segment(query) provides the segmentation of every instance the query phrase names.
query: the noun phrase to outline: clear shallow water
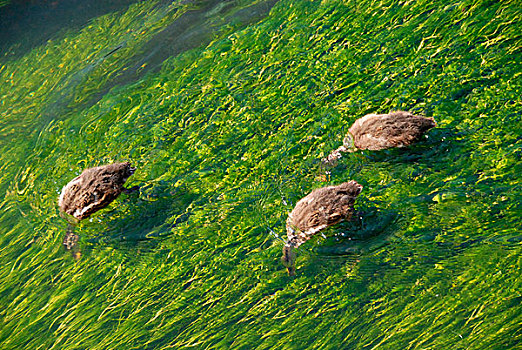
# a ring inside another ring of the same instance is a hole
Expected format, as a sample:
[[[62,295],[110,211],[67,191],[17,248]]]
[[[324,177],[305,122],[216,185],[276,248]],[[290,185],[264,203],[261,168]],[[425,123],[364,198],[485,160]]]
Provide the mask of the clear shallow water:
[[[521,302],[521,180],[521,11],[515,2],[382,3],[281,2],[175,3],[149,1],[132,4],[54,34],[51,40],[22,51],[19,57],[3,50],[0,66],[0,188],[3,196],[0,206],[0,321],[0,341],[4,349],[133,349],[204,348],[509,349],[520,347]],[[121,197],[108,208],[78,226],[83,257],[77,262],[60,247],[66,226],[55,204],[61,187],[87,167],[127,159],[139,167],[128,186],[141,185],[141,193]],[[295,202],[315,187],[354,179],[365,187],[356,204],[362,218],[333,228],[298,249],[297,276],[290,279],[279,261],[286,217]],[[384,112],[400,108],[435,117],[439,125],[418,145],[409,149],[349,154],[327,179],[316,161],[340,145],[345,129],[357,118],[371,112]]]

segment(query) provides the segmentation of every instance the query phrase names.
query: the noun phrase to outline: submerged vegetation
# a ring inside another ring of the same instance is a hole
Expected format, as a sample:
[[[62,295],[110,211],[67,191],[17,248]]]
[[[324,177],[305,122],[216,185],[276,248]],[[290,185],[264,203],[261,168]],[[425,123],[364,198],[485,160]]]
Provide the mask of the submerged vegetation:
[[[0,342],[2,349],[165,349],[170,348],[347,349],[511,349],[522,342],[521,214],[522,12],[516,1],[284,1],[188,2],[145,1],[133,4],[125,11],[97,17],[80,30],[69,30],[17,58],[0,56],[0,259]],[[85,168],[127,159],[138,168],[127,186],[140,185],[140,195],[123,196],[78,226],[83,258],[77,262],[60,247],[67,227],[55,204],[61,188]],[[312,189],[353,180],[365,187],[355,203],[361,217],[334,227],[300,248],[296,277],[289,277],[279,261],[287,214],[296,202]],[[435,119],[438,125],[425,140],[407,149],[347,154],[328,175],[319,161],[342,144],[347,129],[359,116],[405,109]],[[184,27],[183,16],[197,13],[198,25]],[[200,43],[183,46],[194,37]]]

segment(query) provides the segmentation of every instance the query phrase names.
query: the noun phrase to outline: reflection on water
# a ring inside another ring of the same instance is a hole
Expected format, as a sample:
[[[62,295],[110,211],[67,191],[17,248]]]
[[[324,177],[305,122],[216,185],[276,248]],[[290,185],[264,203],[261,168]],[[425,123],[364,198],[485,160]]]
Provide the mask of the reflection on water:
[[[521,196],[520,79],[520,65],[514,61],[519,49],[518,8],[509,3],[480,2],[447,4],[320,1],[152,1],[101,3],[99,9],[82,10],[93,2],[15,2],[0,8],[0,18],[23,6],[42,19],[20,20],[19,25],[40,25],[33,38],[18,32],[12,21],[1,35],[0,92],[0,298],[0,341],[3,349],[128,349],[205,348],[380,349],[427,348],[512,349],[520,343],[520,310]],[[365,187],[356,203],[357,219],[332,227],[300,248],[296,277],[289,278],[279,261],[288,211],[311,189],[353,179]],[[127,159],[138,166],[127,187],[140,186],[141,192],[123,196],[76,227],[83,258],[76,261],[60,246],[68,225],[59,215],[56,203],[61,188],[85,168]],[[439,126],[413,147],[379,152],[355,152],[342,157],[328,175],[318,162],[341,144],[347,126],[364,114],[399,109],[435,117]],[[53,8],[68,5],[68,12],[50,24]]]

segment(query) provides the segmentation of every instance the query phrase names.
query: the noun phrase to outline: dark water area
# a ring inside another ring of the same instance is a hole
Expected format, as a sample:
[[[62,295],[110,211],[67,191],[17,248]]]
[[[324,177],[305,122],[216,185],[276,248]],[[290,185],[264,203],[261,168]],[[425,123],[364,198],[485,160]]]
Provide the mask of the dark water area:
[[[199,1],[182,2],[173,9],[163,11],[183,12],[177,19],[156,34],[141,47],[135,51],[127,50],[126,65],[120,68],[115,75],[85,101],[81,107],[85,108],[97,102],[111,89],[117,86],[134,83],[151,70],[158,70],[166,59],[207,44],[221,31],[227,27],[235,28],[247,25],[265,17],[277,0],[260,1],[239,9],[235,1],[197,0]],[[133,1],[59,1],[44,2],[22,1],[13,1],[0,10],[0,49],[4,45],[4,59],[18,56],[31,49],[46,42],[67,30],[79,30],[91,20],[104,14],[124,11]],[[59,114],[65,112],[64,108],[73,96],[72,90],[85,81],[90,73],[108,57],[127,45],[125,40],[112,47],[105,48],[101,54],[81,69],[68,75],[60,82],[51,99],[56,100],[44,114]],[[168,0],[158,2],[155,6],[161,9],[172,3]],[[23,48],[15,43],[23,43]],[[183,5],[188,5],[186,9],[182,10]]]
[[[22,0],[13,0],[0,9],[0,52],[3,60],[19,58],[35,47],[42,45],[59,34],[63,34],[67,31],[79,30],[94,18],[117,11],[123,11],[138,0],[104,0],[100,1],[94,0],[46,0],[42,1]]]
[[[0,296],[0,349],[519,349],[522,343],[522,222],[522,122],[522,11],[516,2],[458,1],[453,2],[244,0],[228,1],[56,1],[0,1]],[[79,260],[61,246],[69,226],[56,205],[63,186],[87,168],[127,160],[138,169],[126,184],[141,191],[119,196],[112,204],[77,225]],[[285,221],[296,203],[313,189],[355,180],[364,187],[355,204],[354,219],[325,229],[297,249],[296,276],[289,276],[280,260],[286,232]],[[366,114],[394,111],[405,110],[434,118],[438,125],[416,144],[408,148],[348,153],[326,171],[320,160],[339,147],[351,123]]]
[[[122,68],[120,74],[114,77],[106,87],[93,96],[88,103],[92,104],[96,102],[113,87],[132,83],[137,81],[149,71],[157,71],[167,58],[177,56],[186,51],[200,47],[209,43],[215,38],[217,34],[228,26],[233,27],[241,27],[253,23],[266,16],[277,0],[258,2],[248,7],[237,10],[233,1],[228,2],[216,1],[200,1],[193,4],[192,8],[179,16],[174,22],[159,32],[141,48],[139,52],[134,53],[132,58],[128,64]]]

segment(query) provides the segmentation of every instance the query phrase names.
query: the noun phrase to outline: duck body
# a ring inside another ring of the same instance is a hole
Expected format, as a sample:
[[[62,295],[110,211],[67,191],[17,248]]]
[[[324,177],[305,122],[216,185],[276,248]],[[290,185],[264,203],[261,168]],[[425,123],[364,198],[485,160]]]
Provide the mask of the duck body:
[[[283,263],[288,269],[289,274],[293,275],[295,271],[294,263],[295,261],[295,253],[293,249],[297,248],[321,231],[344,220],[349,220],[354,212],[353,208],[356,198],[361,192],[363,187],[355,181],[349,181],[336,186],[330,186],[316,189],[306,196],[297,202],[296,206],[289,215],[286,222],[287,240],[283,250]]]
[[[349,133],[345,141],[345,146],[354,147],[358,149],[369,150],[380,150],[395,147],[405,147],[410,145],[416,141],[427,131],[436,126],[434,119],[415,115],[409,112],[401,111],[398,111],[387,114],[369,114],[355,121],[353,125],[349,128]]]
[[[124,191],[128,191],[123,187],[126,180],[133,174],[136,169],[132,167],[128,161],[121,163],[117,163],[86,169],[77,177],[64,186],[59,197],[58,204],[61,211],[79,220],[85,219],[95,212],[106,207]]]

